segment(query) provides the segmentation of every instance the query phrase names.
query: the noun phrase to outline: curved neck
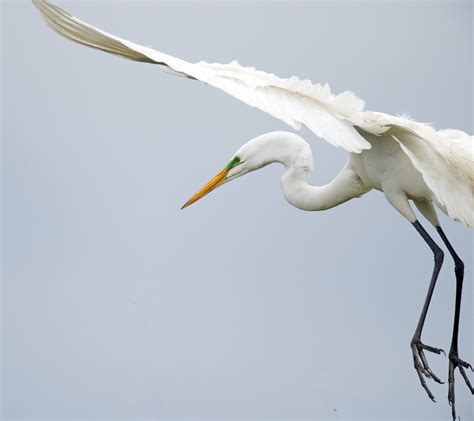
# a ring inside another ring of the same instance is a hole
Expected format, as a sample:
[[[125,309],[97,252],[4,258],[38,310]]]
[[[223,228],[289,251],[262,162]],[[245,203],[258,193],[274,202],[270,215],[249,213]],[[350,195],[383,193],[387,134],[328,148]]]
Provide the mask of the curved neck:
[[[321,186],[314,186],[307,184],[310,178],[313,170],[313,162],[311,148],[304,140],[295,135],[294,137],[287,137],[283,142],[280,140],[276,149],[272,150],[272,162],[278,162],[284,165],[286,169],[285,173],[281,179],[281,183],[283,194],[287,201],[292,205],[300,209],[308,211],[320,211],[329,209],[363,193],[363,189],[357,180],[353,171],[347,166],[328,184]]]
[[[281,180],[281,184],[284,197],[290,204],[300,209],[308,211],[320,211],[329,209],[338,205],[350,199],[350,197],[346,197],[341,193],[340,189],[335,180],[323,186],[313,186],[308,184],[309,174],[305,174],[298,169],[292,168],[288,168]]]
[[[308,184],[313,170],[313,160],[310,146],[298,135],[288,132],[272,132],[260,136],[251,140],[237,151],[237,155],[242,159],[243,165],[233,168],[234,174],[230,174],[230,179],[238,177],[251,171],[257,170],[271,163],[280,163],[285,166],[286,170],[281,180],[283,195],[290,204],[300,209],[310,211],[319,211],[328,209],[338,205],[352,198],[357,197],[368,191],[349,163],[343,169],[331,182],[323,186],[312,186]]]

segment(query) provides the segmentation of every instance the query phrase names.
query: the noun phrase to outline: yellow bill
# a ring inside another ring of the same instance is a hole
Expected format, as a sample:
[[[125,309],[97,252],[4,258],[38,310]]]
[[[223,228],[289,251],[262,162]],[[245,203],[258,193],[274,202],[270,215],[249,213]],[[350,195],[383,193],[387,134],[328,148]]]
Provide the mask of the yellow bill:
[[[183,205],[181,209],[183,209],[189,206],[203,197],[219,186],[223,183],[230,169],[230,168],[226,167],[226,168],[209,181],[203,188],[194,195]]]

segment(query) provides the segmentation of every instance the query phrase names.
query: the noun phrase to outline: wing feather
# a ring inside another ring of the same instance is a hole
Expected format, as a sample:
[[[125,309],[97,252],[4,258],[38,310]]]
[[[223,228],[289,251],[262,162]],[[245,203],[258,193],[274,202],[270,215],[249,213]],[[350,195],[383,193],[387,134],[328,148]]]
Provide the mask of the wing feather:
[[[163,70],[172,74],[200,80],[229,94],[249,105],[264,111],[296,129],[306,126],[318,136],[323,138],[336,147],[342,147],[348,151],[358,153],[365,149],[370,149],[370,145],[356,130],[349,119],[362,111],[365,103],[351,92],[344,92],[338,95],[332,95],[328,85],[313,84],[310,80],[302,80],[296,77],[283,78],[248,67],[242,66],[235,61],[228,64],[209,63],[203,62],[193,64],[107,33],[84,22],[45,0],[33,0],[45,21],[57,33],[74,42],[131,60],[156,64]]]
[[[435,201],[450,217],[461,222],[467,227],[474,228],[474,137],[458,130],[447,129],[437,131],[428,125],[416,122],[404,117],[396,117],[381,113],[366,113],[365,124],[365,130],[370,131],[370,124],[374,127],[374,132],[380,132],[381,127],[396,139],[417,170],[421,173],[426,183],[433,193]]]

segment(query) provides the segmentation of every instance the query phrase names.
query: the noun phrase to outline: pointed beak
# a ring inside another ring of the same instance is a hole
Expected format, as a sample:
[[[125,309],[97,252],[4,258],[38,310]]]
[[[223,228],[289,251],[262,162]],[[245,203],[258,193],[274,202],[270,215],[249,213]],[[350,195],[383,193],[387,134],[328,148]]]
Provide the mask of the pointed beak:
[[[200,190],[187,201],[181,208],[182,209],[186,208],[206,195],[216,188],[223,184],[228,173],[231,168],[226,168],[218,174],[213,178]]]

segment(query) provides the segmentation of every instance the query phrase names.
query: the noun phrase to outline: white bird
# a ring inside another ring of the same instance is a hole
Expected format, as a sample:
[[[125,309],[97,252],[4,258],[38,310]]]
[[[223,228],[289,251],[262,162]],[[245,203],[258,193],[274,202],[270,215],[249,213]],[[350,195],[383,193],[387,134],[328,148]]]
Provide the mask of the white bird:
[[[421,343],[421,334],[432,295],[444,256],[443,252],[418,221],[412,209],[411,201],[436,229],[455,263],[456,295],[453,334],[449,353],[448,400],[452,408],[452,418],[456,419],[455,403],[454,372],[458,368],[470,391],[474,392],[465,370],[473,367],[458,357],[458,336],[464,265],[442,230],[434,206],[469,228],[474,228],[474,204],[473,200],[474,170],[473,137],[459,130],[437,130],[407,118],[375,112],[364,111],[364,102],[351,92],[334,95],[327,84],[323,86],[295,77],[284,79],[234,62],[223,64],[201,62],[193,64],[107,33],[80,20],[45,0],[33,0],[47,24],[59,34],[75,42],[131,60],[150,63],[171,74],[198,80],[222,90],[248,104],[266,112],[297,129],[304,125],[321,138],[350,152],[348,161],[339,174],[329,183],[323,186],[312,186],[307,183],[313,169],[312,149],[300,136],[287,132],[273,132],[254,138],[240,148],[221,172],[208,183],[182,207],[187,207],[222,184],[272,163],[281,163],[286,169],[281,181],[283,193],[287,201],[298,208],[309,211],[321,211],[337,206],[351,199],[359,197],[373,189],[381,191],[392,206],[413,225],[431,249],[435,258],[434,268],[426,299],[411,343],[414,365],[422,385],[430,398],[434,398],[426,383],[425,377],[442,383],[429,367],[424,351],[440,354],[442,350]]]

